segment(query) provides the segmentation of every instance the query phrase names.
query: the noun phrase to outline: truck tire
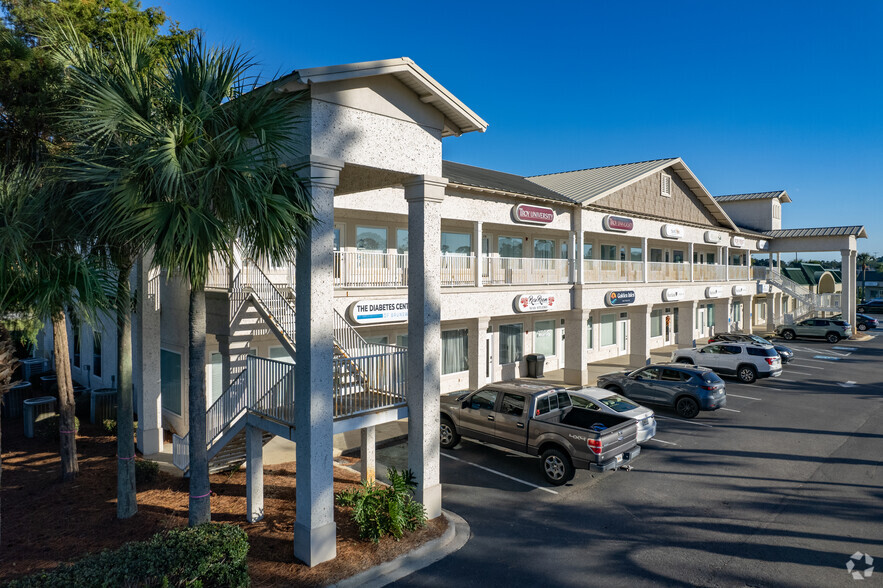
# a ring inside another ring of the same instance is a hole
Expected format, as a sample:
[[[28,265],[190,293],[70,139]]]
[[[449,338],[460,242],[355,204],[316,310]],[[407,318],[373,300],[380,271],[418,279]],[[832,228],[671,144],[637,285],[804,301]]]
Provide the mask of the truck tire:
[[[451,420],[447,416],[442,416],[440,420],[440,446],[445,449],[452,449],[460,442],[461,437],[457,432]]]
[[[787,329],[782,332],[782,337],[786,340],[791,340],[795,339],[795,333],[793,330]]]
[[[676,363],[692,365],[695,363],[689,358],[682,357],[678,357],[675,362]]]
[[[574,468],[569,456],[557,449],[548,449],[542,453],[541,464],[544,476],[549,483],[556,486],[563,485],[572,479],[574,475]]]
[[[857,312],[862,313],[866,312],[865,311],[865,307],[863,306],[858,306],[857,308]]]
[[[838,333],[834,332],[830,332],[826,334],[826,340],[830,343],[834,344],[838,343],[841,339],[841,337]]]
[[[677,399],[675,406],[676,413],[683,418],[691,419],[698,415],[700,407],[696,400],[688,396],[684,396]]]
[[[744,364],[738,367],[737,374],[740,381],[744,383],[750,384],[755,382],[757,378],[757,369],[750,365]]]

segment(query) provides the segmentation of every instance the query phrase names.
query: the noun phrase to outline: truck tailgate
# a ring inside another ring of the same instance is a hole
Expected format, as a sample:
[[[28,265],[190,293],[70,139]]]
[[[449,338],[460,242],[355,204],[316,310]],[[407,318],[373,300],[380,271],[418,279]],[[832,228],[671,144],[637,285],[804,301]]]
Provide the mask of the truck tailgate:
[[[580,408],[574,407],[562,419],[562,423],[582,428],[589,436],[597,435],[601,443],[601,453],[596,453],[597,444],[588,443],[589,453],[597,465],[613,458],[637,444],[637,422],[631,418],[603,413]]]
[[[621,425],[604,430],[601,434],[602,451],[599,457],[599,463],[611,459],[633,447],[637,444],[637,422],[631,419],[630,421]]]

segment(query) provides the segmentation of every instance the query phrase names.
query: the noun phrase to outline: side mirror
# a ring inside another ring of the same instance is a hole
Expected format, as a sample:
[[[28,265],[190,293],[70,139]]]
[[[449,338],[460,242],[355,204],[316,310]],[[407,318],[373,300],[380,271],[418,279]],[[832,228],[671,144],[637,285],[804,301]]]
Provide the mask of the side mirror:
[[[642,375],[638,375],[633,378],[636,380],[642,380],[644,379]]]
[[[464,400],[461,407],[464,409],[469,408],[470,404],[471,404],[470,401],[466,400]]]

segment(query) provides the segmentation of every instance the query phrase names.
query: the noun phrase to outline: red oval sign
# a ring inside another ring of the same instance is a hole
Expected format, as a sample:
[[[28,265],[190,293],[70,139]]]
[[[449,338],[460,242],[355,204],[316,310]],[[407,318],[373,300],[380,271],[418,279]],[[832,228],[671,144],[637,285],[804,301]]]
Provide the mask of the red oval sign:
[[[553,221],[555,217],[555,213],[553,209],[549,208],[524,204],[520,204],[513,209],[513,219],[518,222],[536,224],[547,224]]]
[[[603,225],[605,229],[611,231],[626,232],[631,231],[634,227],[634,222],[631,218],[608,215],[603,218]]]

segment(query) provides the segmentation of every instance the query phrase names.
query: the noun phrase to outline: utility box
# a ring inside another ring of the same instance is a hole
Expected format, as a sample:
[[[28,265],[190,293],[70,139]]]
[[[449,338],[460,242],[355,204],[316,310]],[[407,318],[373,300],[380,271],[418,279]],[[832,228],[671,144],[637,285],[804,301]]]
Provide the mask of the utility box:
[[[33,438],[35,435],[35,426],[37,422],[56,415],[56,398],[49,396],[45,396],[29,399],[23,401],[24,429],[25,438]]]
[[[22,381],[11,387],[3,397],[2,416],[5,418],[18,418],[22,416],[23,401],[31,395],[32,384],[28,381]]]
[[[542,354],[529,354],[525,356],[527,364],[527,376],[534,378],[542,378],[544,374],[544,368],[545,356]]]
[[[106,419],[116,420],[117,416],[117,390],[113,388],[94,389],[91,393],[90,410],[90,422],[93,424],[99,423]]]
[[[23,380],[30,381],[32,376],[35,376],[44,373],[46,370],[47,361],[42,358],[27,358],[20,361],[22,369],[22,376]]]

